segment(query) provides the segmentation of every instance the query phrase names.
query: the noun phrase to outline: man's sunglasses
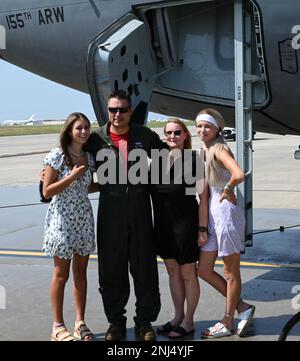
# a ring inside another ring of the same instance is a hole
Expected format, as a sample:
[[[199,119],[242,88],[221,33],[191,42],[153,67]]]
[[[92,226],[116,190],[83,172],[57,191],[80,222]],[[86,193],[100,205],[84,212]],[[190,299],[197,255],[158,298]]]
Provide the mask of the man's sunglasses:
[[[128,107],[122,107],[124,108],[116,107],[108,107],[108,111],[111,113],[115,114],[119,112],[122,113],[126,113],[128,112],[130,108]]]
[[[176,130],[174,131],[167,131],[166,132],[165,131],[166,135],[171,136],[174,132],[174,136],[180,136],[182,132],[181,130]]]

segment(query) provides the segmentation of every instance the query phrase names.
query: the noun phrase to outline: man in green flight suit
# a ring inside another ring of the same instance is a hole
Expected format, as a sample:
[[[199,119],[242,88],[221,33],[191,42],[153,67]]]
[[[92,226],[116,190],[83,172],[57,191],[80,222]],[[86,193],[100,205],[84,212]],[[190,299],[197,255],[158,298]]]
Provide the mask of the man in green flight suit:
[[[135,331],[139,338],[146,341],[155,339],[155,334],[150,322],[155,321],[160,310],[160,296],[158,282],[158,274],[156,256],[153,235],[153,228],[149,184],[132,184],[128,179],[124,182],[120,182],[121,176],[128,173],[134,162],[128,160],[128,153],[135,149],[143,149],[151,158],[151,150],[166,147],[157,134],[148,128],[131,122],[132,109],[130,96],[125,91],[119,90],[112,93],[108,101],[108,108],[109,122],[97,131],[92,133],[88,142],[86,150],[90,151],[96,158],[97,168],[103,165],[98,152],[102,150],[112,150],[123,167],[117,166],[116,173],[116,181],[104,184],[98,179],[100,186],[100,194],[97,227],[97,236],[99,271],[99,290],[102,296],[105,313],[110,324],[105,336],[106,340],[116,341],[121,339],[126,332],[126,305],[128,301],[130,292],[128,267],[133,278],[136,301]]]

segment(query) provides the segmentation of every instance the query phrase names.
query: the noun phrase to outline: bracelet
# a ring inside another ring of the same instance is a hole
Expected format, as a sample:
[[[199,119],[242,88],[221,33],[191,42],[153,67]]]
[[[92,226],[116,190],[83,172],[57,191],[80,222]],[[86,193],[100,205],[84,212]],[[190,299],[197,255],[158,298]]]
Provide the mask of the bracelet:
[[[234,191],[234,186],[233,186],[228,183],[226,183],[224,187],[224,190],[233,191]]]
[[[208,228],[204,226],[199,226],[198,230],[200,231],[198,232],[203,232],[207,233],[208,232]]]

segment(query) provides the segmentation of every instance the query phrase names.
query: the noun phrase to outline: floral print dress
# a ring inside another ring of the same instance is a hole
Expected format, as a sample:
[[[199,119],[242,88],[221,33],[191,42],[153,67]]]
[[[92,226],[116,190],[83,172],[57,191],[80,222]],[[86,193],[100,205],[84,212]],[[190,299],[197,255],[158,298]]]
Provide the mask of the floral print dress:
[[[54,196],[48,208],[45,221],[43,251],[50,256],[55,256],[65,259],[71,259],[74,253],[84,256],[91,254],[95,248],[94,222],[92,209],[90,201],[88,197],[88,187],[92,180],[92,175],[95,170],[95,165],[93,157],[90,153],[86,153],[88,164],[88,168],[83,177],[73,182],[70,186],[60,193]],[[51,150],[44,160],[44,166],[48,165],[58,171],[58,180],[61,180],[71,173],[71,169],[67,165],[65,161],[62,149],[56,148]]]

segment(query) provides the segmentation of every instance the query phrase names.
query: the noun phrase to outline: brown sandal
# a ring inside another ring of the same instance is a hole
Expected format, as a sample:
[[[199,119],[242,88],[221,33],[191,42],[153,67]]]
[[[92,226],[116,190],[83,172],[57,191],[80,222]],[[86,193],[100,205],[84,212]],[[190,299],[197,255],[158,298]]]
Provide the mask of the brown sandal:
[[[88,328],[83,320],[80,321],[76,322],[75,321],[74,333],[74,337],[82,341],[93,341],[94,339],[94,335],[89,328]]]
[[[65,326],[60,326],[62,327],[53,328],[53,331],[51,335],[51,341],[76,341],[75,339],[69,332],[66,328]]]

